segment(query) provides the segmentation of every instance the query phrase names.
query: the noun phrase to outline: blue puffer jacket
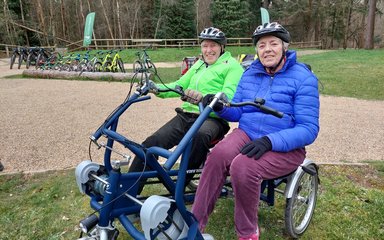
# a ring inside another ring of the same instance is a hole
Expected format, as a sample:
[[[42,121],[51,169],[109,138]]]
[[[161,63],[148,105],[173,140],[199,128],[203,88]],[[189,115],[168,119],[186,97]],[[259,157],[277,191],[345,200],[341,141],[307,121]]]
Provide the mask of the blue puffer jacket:
[[[319,130],[319,105],[318,82],[317,78],[304,64],[296,62],[296,52],[292,51],[287,51],[287,60],[282,69],[272,76],[267,74],[259,60],[255,60],[251,65],[244,73],[240,81],[232,102],[252,101],[257,97],[262,98],[266,100],[265,106],[273,108],[284,113],[284,117],[280,119],[271,115],[263,113],[257,108],[253,106],[225,108],[217,114],[228,121],[239,122],[239,128],[245,131],[252,140],[266,135],[271,141],[273,151],[286,152],[311,144],[317,137]]]

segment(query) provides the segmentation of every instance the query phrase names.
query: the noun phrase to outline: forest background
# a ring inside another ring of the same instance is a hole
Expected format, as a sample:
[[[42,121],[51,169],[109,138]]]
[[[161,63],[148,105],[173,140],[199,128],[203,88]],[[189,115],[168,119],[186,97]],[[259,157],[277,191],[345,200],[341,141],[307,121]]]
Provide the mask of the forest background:
[[[269,11],[271,21],[277,21],[284,25],[291,33],[293,42],[321,41],[322,48],[363,48],[370,49],[384,46],[384,20],[383,16],[384,0],[277,0],[271,1],[249,0],[82,0],[3,0],[0,4],[0,16],[3,20],[0,24],[0,43],[16,46],[49,46],[64,47],[83,38],[84,25],[87,14],[91,12],[96,12],[93,39],[168,39],[195,38],[204,27],[213,26],[220,28],[226,33],[227,37],[251,37],[254,30],[261,22],[260,11],[261,5]]]

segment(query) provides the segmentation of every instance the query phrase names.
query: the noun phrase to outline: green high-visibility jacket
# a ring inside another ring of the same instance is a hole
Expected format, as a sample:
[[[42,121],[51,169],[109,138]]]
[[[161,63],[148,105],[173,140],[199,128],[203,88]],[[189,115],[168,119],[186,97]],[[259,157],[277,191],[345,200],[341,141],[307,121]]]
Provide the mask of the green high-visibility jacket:
[[[215,94],[218,92],[224,92],[230,100],[232,98],[243,72],[243,69],[236,59],[232,57],[230,52],[224,52],[213,65],[208,65],[202,60],[198,60],[180,79],[171,83],[165,85],[169,88],[175,88],[177,85],[182,87],[184,91],[187,89],[191,89],[199,91],[204,96],[207,94]],[[199,109],[198,106],[184,101],[181,107],[187,112],[199,113]],[[164,92],[156,95],[161,98],[180,97],[177,93],[171,92]],[[158,84],[159,89],[167,89],[163,84]],[[214,113],[210,113],[212,117],[217,117]]]

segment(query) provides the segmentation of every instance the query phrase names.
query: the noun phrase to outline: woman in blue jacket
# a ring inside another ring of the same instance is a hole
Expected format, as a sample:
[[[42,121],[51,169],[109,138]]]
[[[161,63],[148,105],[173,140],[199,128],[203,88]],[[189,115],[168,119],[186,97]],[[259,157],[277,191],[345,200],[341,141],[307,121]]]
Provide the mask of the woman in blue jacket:
[[[251,106],[228,108],[219,103],[215,105],[214,109],[219,116],[229,121],[239,122],[239,127],[231,132],[226,138],[216,145],[207,158],[200,180],[192,210],[198,221],[200,230],[203,231],[208,221],[209,214],[213,211],[215,203],[219,196],[227,175],[230,175],[235,197],[235,227],[239,239],[259,239],[258,218],[258,208],[260,196],[260,184],[265,179],[271,179],[283,176],[292,172],[305,160],[305,146],[311,144],[316,139],[319,129],[319,105],[318,80],[306,65],[296,61],[296,52],[288,50],[290,35],[288,31],[278,23],[269,23],[258,27],[253,34],[253,39],[258,57],[244,73],[239,83],[232,102],[252,101],[256,98],[265,98],[265,105],[284,113],[282,120],[264,113],[257,108]],[[212,95],[204,97],[203,102],[207,104]]]

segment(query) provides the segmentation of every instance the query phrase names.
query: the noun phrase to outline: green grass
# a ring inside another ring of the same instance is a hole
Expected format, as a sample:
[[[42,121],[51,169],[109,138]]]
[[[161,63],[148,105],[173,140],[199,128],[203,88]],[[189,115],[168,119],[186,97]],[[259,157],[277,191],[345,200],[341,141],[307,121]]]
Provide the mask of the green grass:
[[[6,176],[0,176],[0,197],[1,201],[0,210],[0,225],[2,229],[0,233],[0,239],[75,239],[79,236],[78,221],[92,212],[89,206],[89,198],[80,194],[75,181],[74,170],[68,170],[30,175],[21,174]],[[320,173],[321,183],[315,212],[310,226],[301,239],[384,239],[384,233],[384,163],[375,161],[373,165],[359,166],[341,166],[325,165],[320,167]],[[284,214],[285,200],[281,195],[277,195],[276,205],[272,207],[261,205],[259,213],[259,221],[263,239],[289,239],[284,233]],[[224,198],[219,200],[207,226],[207,232],[211,234],[217,239],[235,239],[233,216],[233,210],[234,202],[232,198]],[[127,234],[122,232],[122,239],[131,239]]]
[[[323,84],[324,88],[321,94],[337,96],[342,96],[374,100],[384,100],[384,56],[384,49],[378,49],[376,50],[340,50],[328,52],[320,54],[307,55],[300,57],[301,61],[308,63],[312,66],[313,70]]]

